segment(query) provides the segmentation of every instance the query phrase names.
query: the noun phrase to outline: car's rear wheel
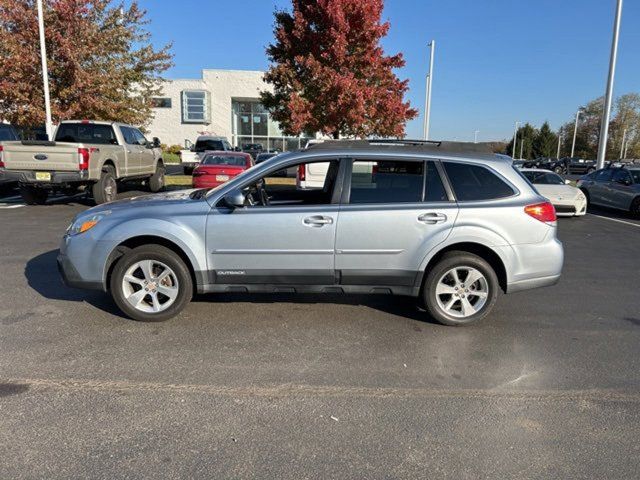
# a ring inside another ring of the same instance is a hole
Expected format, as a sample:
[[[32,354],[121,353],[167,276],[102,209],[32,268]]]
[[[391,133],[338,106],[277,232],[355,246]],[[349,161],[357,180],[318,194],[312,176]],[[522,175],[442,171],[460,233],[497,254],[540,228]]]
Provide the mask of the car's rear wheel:
[[[126,315],[135,320],[148,322],[163,321],[178,315],[192,298],[193,292],[193,283],[189,270],[182,259],[175,253],[169,249],[159,245],[146,245],[134,249],[126,253],[117,263],[112,273],[110,281],[110,289],[112,297],[117,305]]]
[[[27,186],[20,186],[20,193],[25,203],[29,205],[41,205],[45,204],[49,194],[48,190]]]
[[[557,174],[563,174],[564,170],[562,167],[558,166],[557,166],[554,168],[554,172]]]
[[[499,286],[497,275],[489,264],[479,256],[467,252],[453,251],[445,254],[429,272],[425,281],[423,296],[426,307],[430,315],[437,321],[446,325],[460,326],[475,323],[487,316],[496,302]]]
[[[117,193],[117,186],[115,170],[112,166],[108,165],[103,168],[100,178],[92,187],[92,192],[95,203],[100,204],[110,202],[116,199]]]
[[[149,187],[150,191],[154,193],[158,192],[164,188],[165,182],[165,169],[164,165],[160,162],[157,163],[155,174],[149,178]]]

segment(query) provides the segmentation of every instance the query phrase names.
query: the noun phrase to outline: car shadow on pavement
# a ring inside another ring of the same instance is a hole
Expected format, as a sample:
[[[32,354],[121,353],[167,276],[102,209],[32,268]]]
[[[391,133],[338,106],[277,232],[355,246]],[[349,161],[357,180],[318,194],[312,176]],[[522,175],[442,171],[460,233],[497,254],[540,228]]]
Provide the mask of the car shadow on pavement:
[[[246,293],[209,293],[211,294],[198,295],[194,297],[193,302],[205,302],[214,304],[235,303],[270,304],[280,303],[285,304],[329,304],[362,306],[407,319],[437,325],[441,325],[431,318],[427,312],[420,307],[417,299],[406,296],[380,295],[334,294],[320,294]]]
[[[58,250],[54,250],[41,254],[29,260],[25,267],[24,273],[29,286],[41,295],[47,299],[68,301],[75,302],[85,302],[107,313],[120,316],[121,314],[109,296],[102,291],[83,290],[67,287],[63,282],[57,269],[57,260]]]
[[[623,220],[628,221],[639,221],[640,217],[637,217],[631,214],[630,212],[611,208],[596,206],[589,206],[587,212],[588,214],[596,215],[613,219]]]

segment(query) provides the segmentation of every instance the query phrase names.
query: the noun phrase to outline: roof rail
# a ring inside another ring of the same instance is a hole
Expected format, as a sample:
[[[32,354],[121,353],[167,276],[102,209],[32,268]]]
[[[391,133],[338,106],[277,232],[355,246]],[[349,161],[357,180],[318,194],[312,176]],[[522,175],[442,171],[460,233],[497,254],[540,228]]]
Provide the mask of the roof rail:
[[[479,144],[467,142],[455,142],[422,140],[400,139],[366,139],[352,140],[342,139],[340,140],[327,140],[321,143],[309,145],[308,150],[323,150],[338,149],[361,150],[375,150],[381,148],[399,148],[415,151],[433,150],[461,153],[468,153],[489,154],[493,153],[486,144]]]

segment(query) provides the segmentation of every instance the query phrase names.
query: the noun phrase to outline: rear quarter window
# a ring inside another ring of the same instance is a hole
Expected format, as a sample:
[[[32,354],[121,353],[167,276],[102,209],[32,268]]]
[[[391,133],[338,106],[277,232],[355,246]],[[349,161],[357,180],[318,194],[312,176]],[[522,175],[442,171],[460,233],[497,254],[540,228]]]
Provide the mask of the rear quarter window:
[[[458,201],[474,201],[498,199],[513,196],[515,192],[512,187],[487,168],[482,166],[462,163],[444,162],[444,166],[448,177],[455,194]]]

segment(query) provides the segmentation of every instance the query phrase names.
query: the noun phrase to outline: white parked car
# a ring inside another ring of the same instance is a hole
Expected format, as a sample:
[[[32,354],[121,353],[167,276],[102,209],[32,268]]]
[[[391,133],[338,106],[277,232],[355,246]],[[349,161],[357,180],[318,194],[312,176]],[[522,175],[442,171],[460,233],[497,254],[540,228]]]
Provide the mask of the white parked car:
[[[586,214],[587,206],[587,199],[580,189],[570,185],[568,180],[565,181],[561,176],[551,171],[539,169],[520,169],[521,173],[532,183],[539,193],[548,199],[555,207],[557,216],[582,216]]]

